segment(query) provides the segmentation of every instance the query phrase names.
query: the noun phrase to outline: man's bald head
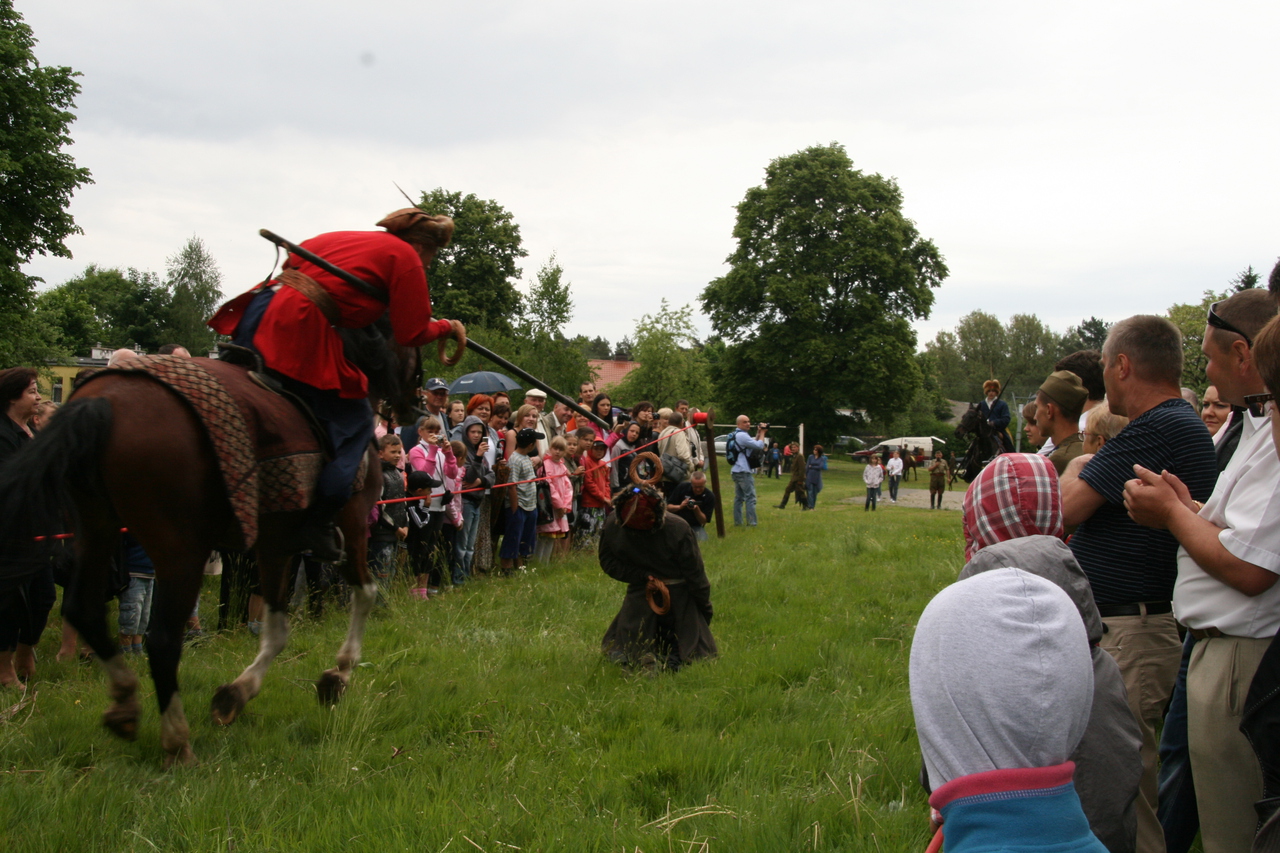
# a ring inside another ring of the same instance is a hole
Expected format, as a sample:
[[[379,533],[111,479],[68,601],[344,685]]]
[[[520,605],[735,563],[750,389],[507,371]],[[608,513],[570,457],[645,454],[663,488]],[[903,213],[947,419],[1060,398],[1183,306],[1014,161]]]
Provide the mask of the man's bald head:
[[[750,418],[745,415],[739,415],[736,419],[736,425],[738,429],[747,430],[750,426]]]

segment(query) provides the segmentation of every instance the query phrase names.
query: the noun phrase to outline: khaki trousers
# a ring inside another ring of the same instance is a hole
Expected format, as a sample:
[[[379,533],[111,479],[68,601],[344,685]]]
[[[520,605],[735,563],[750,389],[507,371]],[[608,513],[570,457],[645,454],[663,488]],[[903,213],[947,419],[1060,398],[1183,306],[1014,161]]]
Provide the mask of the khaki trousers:
[[[1137,820],[1137,853],[1165,853],[1163,832],[1156,813],[1157,799],[1158,743],[1156,731],[1162,720],[1173,690],[1181,660],[1182,647],[1173,613],[1156,615],[1113,617],[1103,619],[1106,630],[1099,645],[1117,660],[1126,689],[1129,705],[1142,732],[1141,754],[1143,770],[1138,796],[1134,804]]]
[[[1196,644],[1188,667],[1187,680],[1189,750],[1200,818],[1202,844],[1205,853],[1248,853],[1252,846],[1258,818],[1253,803],[1262,797],[1263,785],[1261,769],[1254,751],[1239,726],[1249,688],[1260,661],[1272,638],[1257,639],[1222,637],[1199,640]]]

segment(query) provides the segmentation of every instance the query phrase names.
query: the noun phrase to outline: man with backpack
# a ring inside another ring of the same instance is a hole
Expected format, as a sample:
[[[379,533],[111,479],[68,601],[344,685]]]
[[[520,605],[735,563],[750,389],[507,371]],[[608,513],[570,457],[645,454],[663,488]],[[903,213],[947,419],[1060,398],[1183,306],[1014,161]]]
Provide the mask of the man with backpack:
[[[731,465],[731,474],[734,484],[734,525],[740,527],[743,523],[743,509],[745,504],[746,524],[753,527],[757,525],[756,502],[757,502],[752,469],[759,466],[763,458],[768,423],[758,424],[756,438],[752,438],[749,432],[750,420],[745,414],[736,418],[736,427],[726,444],[726,459]]]

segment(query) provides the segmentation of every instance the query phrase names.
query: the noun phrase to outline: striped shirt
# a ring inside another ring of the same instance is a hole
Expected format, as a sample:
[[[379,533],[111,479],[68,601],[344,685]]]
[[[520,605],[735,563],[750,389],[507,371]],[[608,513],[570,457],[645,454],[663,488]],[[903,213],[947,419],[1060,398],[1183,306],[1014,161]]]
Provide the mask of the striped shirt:
[[[1179,398],[1165,401],[1131,421],[1120,434],[1106,443],[1084,467],[1079,477],[1107,501],[1088,519],[1082,523],[1068,544],[1091,583],[1096,603],[1102,605],[1170,601],[1177,573],[1177,540],[1167,531],[1138,526],[1128,515],[1123,504],[1124,484],[1135,477],[1133,467],[1136,463],[1156,473],[1167,470],[1181,479],[1195,500],[1204,501],[1211,495],[1218,475],[1213,443],[1206,427],[1187,402]]]

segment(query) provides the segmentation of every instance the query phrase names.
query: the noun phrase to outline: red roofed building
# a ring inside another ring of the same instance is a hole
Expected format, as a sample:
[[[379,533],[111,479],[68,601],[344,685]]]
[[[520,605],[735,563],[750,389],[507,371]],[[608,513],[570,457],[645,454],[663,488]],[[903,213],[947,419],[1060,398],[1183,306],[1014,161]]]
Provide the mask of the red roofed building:
[[[633,370],[640,366],[639,362],[618,360],[588,359],[589,369],[595,374],[597,388],[601,391],[615,387]]]

